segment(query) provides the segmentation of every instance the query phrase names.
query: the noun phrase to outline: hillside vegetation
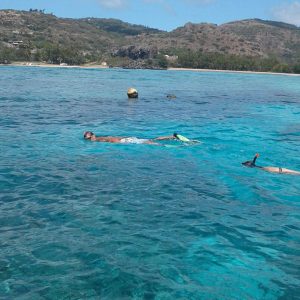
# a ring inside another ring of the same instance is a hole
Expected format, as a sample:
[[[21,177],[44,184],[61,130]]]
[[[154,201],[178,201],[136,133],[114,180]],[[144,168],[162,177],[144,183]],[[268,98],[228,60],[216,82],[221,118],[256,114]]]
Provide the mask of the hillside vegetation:
[[[130,68],[156,68],[179,67],[267,71],[300,73],[300,29],[292,25],[278,22],[255,19],[232,22],[221,25],[203,23],[199,24],[189,23],[170,32],[163,31],[139,25],[134,25],[113,19],[84,18],[80,19],[59,18],[53,15],[34,10],[28,11],[0,10],[0,63],[9,63],[13,61],[41,61],[56,64],[63,63],[72,64],[82,64],[92,62],[106,62],[111,66],[116,66]]]

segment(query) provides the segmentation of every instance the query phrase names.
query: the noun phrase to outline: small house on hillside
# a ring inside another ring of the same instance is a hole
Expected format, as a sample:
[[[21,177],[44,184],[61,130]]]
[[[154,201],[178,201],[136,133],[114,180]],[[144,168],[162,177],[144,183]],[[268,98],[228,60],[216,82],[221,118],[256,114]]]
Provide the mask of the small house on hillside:
[[[172,62],[177,61],[178,57],[179,56],[174,55],[172,56],[168,55],[164,55],[164,56],[168,62],[169,61]]]

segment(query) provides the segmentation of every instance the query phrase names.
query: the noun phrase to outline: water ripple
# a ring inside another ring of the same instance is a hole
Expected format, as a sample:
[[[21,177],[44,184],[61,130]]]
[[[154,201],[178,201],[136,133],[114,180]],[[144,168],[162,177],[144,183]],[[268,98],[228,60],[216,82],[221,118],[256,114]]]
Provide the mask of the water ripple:
[[[0,271],[0,299],[11,299],[298,299],[300,286],[299,265],[299,197],[300,183],[298,177],[264,173],[260,170],[243,168],[241,162],[252,158],[255,153],[260,152],[259,165],[276,165],[300,170],[299,109],[300,90],[298,78],[282,76],[130,70],[98,70],[1,67],[0,90],[0,150],[2,154],[0,168],[0,230],[1,234]],[[134,136],[149,138],[179,132],[203,143],[189,147],[174,142],[168,147],[141,145],[116,145],[85,142],[81,134],[86,130],[93,130],[96,134]],[[128,101],[126,93],[129,84],[138,88],[140,97],[136,102]],[[177,95],[171,102],[164,96],[169,92]]]

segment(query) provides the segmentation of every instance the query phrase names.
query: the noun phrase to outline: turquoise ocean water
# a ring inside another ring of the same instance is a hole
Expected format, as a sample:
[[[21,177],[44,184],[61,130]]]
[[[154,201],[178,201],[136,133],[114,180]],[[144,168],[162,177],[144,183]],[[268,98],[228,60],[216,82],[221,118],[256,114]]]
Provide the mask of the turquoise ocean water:
[[[0,299],[245,299],[300,299],[300,177],[266,173],[262,171],[243,167],[240,162],[251,159],[258,151],[261,155],[257,164],[283,167],[300,170],[300,77],[246,74],[179,72],[172,71],[71,69],[22,67],[0,67]],[[82,137],[84,130],[91,130],[99,135],[119,135],[149,138],[178,132],[187,137],[202,140],[201,144],[190,146],[172,142],[172,148],[147,145],[121,145],[87,142]],[[126,92],[131,85],[139,90],[140,97],[137,101],[127,99]],[[177,95],[176,99],[166,99],[168,93]]]

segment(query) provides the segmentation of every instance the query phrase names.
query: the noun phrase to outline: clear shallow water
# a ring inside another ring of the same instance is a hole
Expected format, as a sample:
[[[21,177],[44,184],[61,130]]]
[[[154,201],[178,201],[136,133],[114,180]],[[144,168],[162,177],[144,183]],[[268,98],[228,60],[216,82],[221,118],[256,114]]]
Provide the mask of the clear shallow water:
[[[271,174],[242,167],[241,162],[252,158],[257,151],[262,155],[258,161],[261,165],[274,165],[300,170],[300,78],[283,76],[162,71],[100,70],[0,67],[0,149],[1,153],[0,174],[0,299],[299,299],[300,295],[300,177]],[[171,134],[175,131],[188,137],[201,140],[203,144],[186,147],[161,147],[146,145],[120,145],[93,143],[82,140],[84,130],[93,130],[96,134],[136,136],[145,138]],[[126,90],[131,86],[137,87],[141,96],[138,101],[127,101]],[[165,97],[168,93],[177,94],[177,99],[169,100]]]

